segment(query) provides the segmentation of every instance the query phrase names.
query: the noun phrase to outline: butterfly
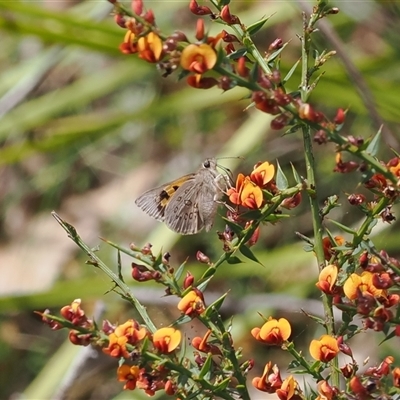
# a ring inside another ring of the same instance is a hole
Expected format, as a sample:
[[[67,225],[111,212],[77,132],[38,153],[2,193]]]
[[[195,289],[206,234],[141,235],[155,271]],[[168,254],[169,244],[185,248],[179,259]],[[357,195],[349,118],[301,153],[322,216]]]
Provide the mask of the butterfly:
[[[183,235],[191,235],[199,232],[204,228],[207,232],[212,228],[219,201],[230,185],[230,180],[229,176],[221,174],[217,171],[217,166],[227,171],[227,170],[218,165],[215,158],[207,158],[197,172],[185,175],[175,180],[155,188],[147,191],[137,198],[135,202],[142,210],[152,217],[165,223],[169,229]]]

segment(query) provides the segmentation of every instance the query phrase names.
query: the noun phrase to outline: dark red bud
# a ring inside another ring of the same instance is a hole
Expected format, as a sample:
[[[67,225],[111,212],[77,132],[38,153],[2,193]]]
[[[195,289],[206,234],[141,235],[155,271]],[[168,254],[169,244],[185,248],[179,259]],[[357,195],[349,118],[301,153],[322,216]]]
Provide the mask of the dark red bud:
[[[183,283],[183,288],[186,289],[192,286],[194,282],[194,276],[188,272],[187,273]]]
[[[282,48],[283,44],[283,42],[281,38],[277,38],[270,44],[268,48],[268,52],[272,52],[281,48]]]
[[[229,6],[227,5],[225,5],[222,9],[220,14],[220,18],[225,22],[230,25],[236,24],[240,24],[240,20],[239,19],[236,15],[232,15],[230,12]]]
[[[124,16],[125,15],[119,14],[115,14],[114,17],[114,19],[118,26],[123,27],[121,28],[126,28],[126,20]]]
[[[146,12],[144,16],[143,15],[144,20],[148,22],[149,24],[154,25],[155,19],[154,13],[151,9],[147,11]]]
[[[359,258],[360,267],[364,269],[368,266],[369,260],[368,252],[366,251],[364,251]]]
[[[222,90],[226,91],[231,89],[235,86],[230,78],[226,76],[222,76],[219,80],[219,85],[218,85]]]
[[[313,141],[317,143],[318,144],[323,144],[327,143],[328,140],[326,132],[323,130],[319,130],[315,133]]]
[[[207,256],[203,253],[201,251],[197,251],[196,256],[197,260],[202,263],[206,264],[210,264],[210,260],[208,256]]]
[[[337,113],[334,119],[334,123],[337,125],[339,125],[343,124],[346,115],[345,111],[341,108],[340,107],[337,111]]]
[[[281,89],[278,89],[274,91],[273,95],[274,99],[279,106],[284,106],[289,104],[292,100],[291,96],[287,94]]]
[[[249,69],[246,66],[246,57],[240,57],[237,62],[237,66],[236,68],[239,75],[239,76],[244,77],[248,77],[249,73]]]
[[[365,202],[366,200],[365,196],[361,194],[352,194],[348,196],[348,200],[351,205],[359,205]]]
[[[239,42],[239,40],[235,35],[231,34],[230,34],[224,30],[223,29],[221,33],[223,34],[222,39],[223,41],[228,43],[233,42]]]
[[[289,120],[288,116],[284,114],[280,114],[271,121],[270,125],[272,129],[277,130],[283,129],[287,124]]]
[[[189,6],[190,11],[194,14],[199,16],[213,14],[210,8],[206,6],[199,6],[196,0],[191,0]]]
[[[143,1],[141,0],[132,0],[131,5],[132,11],[137,15],[142,15],[143,11]]]
[[[197,40],[201,41],[204,37],[205,33],[205,29],[204,20],[200,19],[198,19],[196,25],[196,32],[195,36]]]
[[[187,36],[186,36],[184,32],[180,31],[176,31],[172,33],[170,37],[175,40],[179,42],[188,42]]]

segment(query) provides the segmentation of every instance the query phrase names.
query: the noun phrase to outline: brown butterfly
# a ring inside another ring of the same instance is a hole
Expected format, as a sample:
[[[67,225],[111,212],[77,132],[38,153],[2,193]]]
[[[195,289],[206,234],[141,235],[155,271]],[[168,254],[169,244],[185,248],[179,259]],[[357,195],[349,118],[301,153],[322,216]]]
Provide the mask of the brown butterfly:
[[[228,176],[219,173],[217,170],[218,165],[215,158],[208,158],[203,162],[201,167],[197,172],[183,176],[173,181],[147,191],[134,201],[140,208],[152,217],[165,223],[167,227],[176,232],[185,235],[196,234],[204,228],[207,232],[211,229],[218,206],[219,200],[230,185]]]

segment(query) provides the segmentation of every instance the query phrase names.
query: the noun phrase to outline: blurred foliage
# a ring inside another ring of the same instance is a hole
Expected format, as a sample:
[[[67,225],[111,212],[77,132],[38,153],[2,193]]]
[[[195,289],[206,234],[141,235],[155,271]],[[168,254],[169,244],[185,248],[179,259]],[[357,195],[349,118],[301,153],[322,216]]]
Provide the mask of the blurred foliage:
[[[64,398],[83,399],[140,398],[139,393],[117,395],[121,390],[111,367],[101,361],[101,355],[87,354],[67,343],[59,347],[64,337],[47,331],[32,314],[33,309],[58,308],[80,296],[94,311],[110,286],[106,279],[84,265],[84,256],[68,250],[63,262],[53,260],[50,254],[40,266],[32,262],[31,255],[18,250],[39,232],[38,215],[50,220],[50,210],[54,209],[71,216],[78,230],[89,219],[88,212],[93,205],[92,245],[99,244],[98,236],[110,236],[114,242],[149,242],[168,251],[179,238],[181,244],[172,251],[177,265],[190,255],[188,268],[196,274],[203,268],[192,264],[197,249],[213,257],[221,252],[220,243],[204,234],[191,238],[180,238],[158,225],[147,238],[149,220],[139,224],[140,213],[132,214],[134,196],[155,183],[195,169],[204,157],[217,155],[245,157],[224,162],[229,167],[240,166],[240,171],[249,171],[254,163],[261,160],[278,160],[285,171],[292,162],[300,173],[304,173],[301,138],[295,134],[288,137],[269,129],[269,116],[246,110],[245,91],[236,89],[223,93],[217,89],[204,91],[187,88],[173,76],[163,79],[154,66],[117,51],[125,32],[113,23],[110,4],[103,2],[25,2],[15,0],[0,3],[0,29],[2,38],[0,94],[0,236],[3,242],[0,251],[0,265],[3,275],[13,274],[13,285],[0,295],[1,324],[0,349],[0,399],[24,392],[27,399]],[[310,100],[331,117],[338,107],[349,107],[344,133],[368,137],[374,134],[382,122],[385,127],[381,157],[386,161],[392,157],[389,147],[399,150],[400,130],[400,53],[398,44],[399,2],[374,1],[362,3],[340,2],[341,13],[325,21],[329,29],[322,29],[316,46],[321,49],[342,51],[323,68],[326,72]],[[266,267],[250,264],[223,267],[210,289],[219,293],[230,289],[231,304],[225,316],[236,314],[234,328],[238,341],[242,340],[247,354],[254,352],[254,344],[244,337],[255,322],[256,312],[293,312],[300,299],[305,299],[304,308],[312,307],[315,275],[312,254],[302,252],[294,232],[311,233],[311,219],[305,206],[293,212],[293,218],[277,225],[266,227],[256,249],[257,255]],[[301,29],[301,11],[312,2],[248,2],[232,1],[232,9],[238,8],[244,23],[254,22],[262,15],[275,14],[255,37],[257,45],[265,49],[277,37],[290,42],[280,63],[284,75],[299,57],[299,45],[296,35]],[[343,206],[337,219],[355,225],[359,217],[346,203],[344,193],[354,191],[358,178],[330,173],[334,166],[334,149],[330,146],[318,146],[316,152],[319,174],[321,200],[334,193],[341,193]],[[196,18],[190,14],[186,2],[149,2],[163,31],[172,32],[176,27],[194,35]],[[176,313],[174,305],[161,299],[162,293],[150,287],[142,296],[160,319]],[[380,230],[375,243],[398,257],[399,231],[395,222],[389,230]],[[132,314],[112,295],[107,295],[106,317],[116,321]],[[123,199],[123,205],[113,200],[127,175],[140,170],[142,175],[134,176],[131,194]],[[32,291],[19,287],[25,273],[12,264],[19,257],[24,257],[24,266],[38,275],[29,282]],[[39,272],[55,263],[57,271],[53,284],[40,288]],[[368,99],[341,55],[351,61],[371,92]],[[76,378],[80,358],[96,363],[95,370]],[[102,245],[101,252],[111,265],[116,264],[116,253]],[[310,322],[297,316],[299,333]],[[295,71],[290,82],[294,90],[298,86],[299,76]],[[47,254],[50,244],[43,240],[37,246]],[[77,198],[85,205],[81,214],[72,200]],[[1,253],[13,255],[2,262]],[[371,114],[370,99],[378,117]],[[50,229],[60,230],[55,222]],[[223,228],[221,219],[215,227]],[[72,380],[74,384],[63,390]]]

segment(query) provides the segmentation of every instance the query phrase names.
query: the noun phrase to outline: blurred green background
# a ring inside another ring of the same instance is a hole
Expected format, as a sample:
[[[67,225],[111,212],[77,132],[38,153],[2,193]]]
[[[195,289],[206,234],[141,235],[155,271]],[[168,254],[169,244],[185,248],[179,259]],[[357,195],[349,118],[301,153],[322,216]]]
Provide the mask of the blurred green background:
[[[122,386],[116,379],[116,363],[94,350],[75,347],[66,340],[67,331],[51,332],[32,311],[49,308],[52,312],[80,297],[87,314],[122,322],[136,314],[117,296],[107,292],[112,285],[99,271],[85,264],[85,257],[66,236],[49,213],[54,210],[75,227],[89,246],[99,246],[99,255],[115,270],[117,256],[115,250],[99,241],[99,235],[122,245],[152,243],[154,251],[170,251],[172,265],[178,265],[189,256],[188,267],[197,276],[204,268],[195,261],[196,250],[201,250],[215,260],[223,251],[214,231],[224,227],[219,216],[212,232],[191,237],[178,237],[135,207],[134,200],[139,194],[155,185],[196,170],[203,159],[212,156],[240,156],[244,159],[226,159],[221,164],[248,174],[257,161],[278,161],[288,173],[292,162],[300,174],[305,175],[300,134],[285,136],[269,128],[270,116],[247,108],[246,90],[236,89],[223,93],[219,89],[195,90],[178,81],[175,75],[163,78],[155,66],[118,51],[125,31],[114,24],[111,5],[104,1],[0,1],[1,50],[0,55],[0,273],[0,399],[142,399],[142,393],[121,392]],[[368,138],[384,124],[380,157],[386,162],[393,157],[390,147],[400,151],[400,47],[398,37],[400,6],[397,1],[338,2],[340,13],[324,21],[314,39],[318,50],[335,50],[339,53],[323,67],[324,75],[310,99],[312,104],[332,118],[338,107],[350,108],[343,133]],[[261,238],[254,250],[265,267],[249,262],[221,267],[205,296],[208,302],[230,289],[224,312],[227,319],[235,314],[233,332],[237,345],[243,346],[245,357],[255,357],[258,369],[270,359],[284,366],[289,363],[282,356],[255,344],[249,334],[251,328],[262,323],[256,312],[288,317],[294,326],[293,338],[300,346],[319,333],[315,324],[303,316],[301,309],[318,314],[322,310],[314,284],[317,276],[313,255],[303,251],[295,232],[312,236],[312,225],[306,202],[291,212],[292,217],[274,226],[263,226]],[[275,14],[254,38],[262,53],[278,37],[290,42],[281,60],[282,75],[288,71],[300,56],[301,13],[314,3],[305,1],[231,1],[231,9],[247,25],[266,15]],[[333,216],[343,223],[356,225],[362,216],[347,205],[346,194],[359,190],[357,173],[345,176],[332,173],[335,163],[334,145],[315,147],[321,203],[329,195],[338,194],[343,205]],[[196,18],[188,11],[188,1],[146,1],[146,6],[154,10],[158,26],[166,35],[178,28],[194,40]],[[130,261],[123,258],[124,275],[160,327],[177,317],[176,299],[163,297],[163,290],[151,283],[137,284],[130,280]],[[393,256],[399,256],[399,230],[397,221],[390,226],[379,226],[374,240],[379,249],[383,247]],[[373,359],[387,352],[391,343],[379,347],[380,354],[363,353],[362,344],[353,343],[360,351],[360,361],[368,355]],[[298,69],[288,83],[292,91],[298,87],[300,73]],[[203,333],[202,327],[189,326],[188,336]],[[219,31],[221,26],[207,21],[211,33]]]

